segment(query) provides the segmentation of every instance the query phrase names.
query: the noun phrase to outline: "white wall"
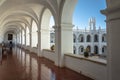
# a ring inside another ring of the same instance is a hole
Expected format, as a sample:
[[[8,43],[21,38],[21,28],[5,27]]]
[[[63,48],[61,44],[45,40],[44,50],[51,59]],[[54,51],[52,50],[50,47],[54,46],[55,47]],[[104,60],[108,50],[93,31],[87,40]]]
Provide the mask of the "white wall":
[[[50,50],[45,50],[45,49],[41,52],[43,53],[43,57],[44,57],[54,62],[55,60],[55,52]]]
[[[75,57],[72,53],[71,55],[69,54],[66,55],[65,53],[65,64],[64,62],[65,66],[65,67],[69,68],[77,72],[92,78],[92,79],[99,80],[107,80],[107,73],[106,60],[101,60],[97,59],[95,60],[91,58],[89,58],[87,59],[81,56],[76,56],[75,54]]]

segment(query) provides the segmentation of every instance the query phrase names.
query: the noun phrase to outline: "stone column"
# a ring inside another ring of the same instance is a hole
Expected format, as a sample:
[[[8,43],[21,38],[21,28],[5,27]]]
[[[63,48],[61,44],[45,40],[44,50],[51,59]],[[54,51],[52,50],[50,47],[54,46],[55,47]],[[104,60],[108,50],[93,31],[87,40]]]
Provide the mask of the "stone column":
[[[107,16],[107,21],[106,19],[107,25],[107,69],[108,79],[106,80],[120,80],[120,34],[119,36],[120,32],[120,0],[113,0],[115,1],[111,0],[111,1],[109,0],[109,3],[111,3],[106,10],[104,10],[101,12]]]
[[[38,46],[37,44],[38,52],[38,56],[41,56],[42,58],[41,46],[40,40],[41,42],[40,33],[40,29],[38,29]]]
[[[63,67],[64,65],[64,54],[67,53],[73,53],[73,34],[72,30],[73,26],[72,24],[61,24],[61,26],[54,26],[55,30],[55,53],[56,57],[55,64],[56,66]]]
[[[29,49],[31,53],[32,43],[32,33],[30,29],[29,35],[30,35],[29,39],[30,37],[29,41],[30,39],[30,44]]]

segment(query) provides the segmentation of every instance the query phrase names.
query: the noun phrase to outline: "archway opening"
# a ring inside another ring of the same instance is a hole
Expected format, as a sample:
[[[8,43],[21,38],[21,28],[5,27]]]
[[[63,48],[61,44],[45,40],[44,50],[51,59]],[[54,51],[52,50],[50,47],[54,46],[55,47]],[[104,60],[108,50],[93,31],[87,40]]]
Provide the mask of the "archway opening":
[[[50,46],[51,48],[54,44],[55,46],[55,31],[53,27],[55,24],[55,22],[53,16],[51,15],[49,24],[50,30]]]
[[[102,37],[102,42],[106,42],[106,34],[103,34]]]
[[[42,16],[41,25],[41,49],[51,49],[52,46],[55,45],[55,35],[54,28],[55,24],[54,15],[53,17],[52,13],[49,9],[45,9]]]
[[[76,43],[76,36],[77,35],[73,34],[73,42]]]
[[[22,45],[26,44],[25,43],[25,33],[23,29],[22,30]]]
[[[87,48],[89,53],[91,53],[91,46],[88,45]]]
[[[98,40],[99,38],[97,34],[95,34],[94,37],[94,42],[98,42]]]
[[[28,26],[26,28],[26,46],[30,46],[30,32]]]
[[[37,47],[38,43],[38,30],[36,22],[33,20],[32,23],[32,31],[31,29],[32,33],[31,31],[32,37],[32,42],[31,46],[33,47]]]
[[[91,42],[91,36],[89,35],[87,35],[87,42]]]
[[[97,54],[98,54],[98,46],[94,46],[94,53]]]
[[[78,38],[79,43],[80,42],[84,42],[84,38],[83,34],[80,34]]]
[[[81,46],[79,48],[79,54],[83,54],[84,52],[84,48],[85,47]]]

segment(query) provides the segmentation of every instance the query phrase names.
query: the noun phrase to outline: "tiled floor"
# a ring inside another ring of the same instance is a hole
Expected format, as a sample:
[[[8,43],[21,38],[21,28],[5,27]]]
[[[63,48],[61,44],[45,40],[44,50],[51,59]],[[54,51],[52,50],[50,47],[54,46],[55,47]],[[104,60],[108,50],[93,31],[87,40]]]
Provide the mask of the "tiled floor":
[[[89,78],[75,72],[66,68],[61,68],[54,66],[52,62],[44,58],[38,58],[35,54],[31,54],[27,51],[22,50],[18,48],[17,48],[12,52],[8,52],[9,54],[3,58],[2,64],[0,64],[0,80],[93,80]]]

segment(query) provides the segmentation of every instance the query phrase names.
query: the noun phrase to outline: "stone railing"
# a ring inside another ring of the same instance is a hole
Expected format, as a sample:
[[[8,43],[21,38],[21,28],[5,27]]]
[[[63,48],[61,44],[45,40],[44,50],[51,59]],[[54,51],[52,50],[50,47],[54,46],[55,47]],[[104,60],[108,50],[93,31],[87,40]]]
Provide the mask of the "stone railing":
[[[69,54],[65,54],[65,67],[69,68],[77,72],[92,78],[95,80],[108,80],[106,79],[107,77],[107,69],[106,64],[107,64],[106,60],[98,58],[99,57],[91,57],[85,58],[84,56],[80,55]]]

